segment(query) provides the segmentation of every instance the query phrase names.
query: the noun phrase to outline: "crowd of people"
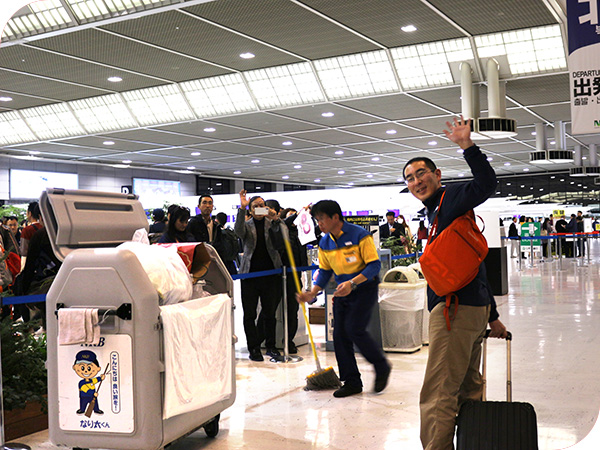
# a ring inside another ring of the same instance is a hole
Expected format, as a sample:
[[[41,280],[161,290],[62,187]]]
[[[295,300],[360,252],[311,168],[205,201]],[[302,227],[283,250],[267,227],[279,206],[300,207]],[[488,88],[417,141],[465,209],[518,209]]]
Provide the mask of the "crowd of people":
[[[561,235],[571,235],[584,232],[584,217],[582,211],[577,211],[577,214],[571,214],[568,221],[564,215],[554,217],[553,213],[546,217],[540,217],[514,216],[509,226],[507,235],[510,239],[510,257],[517,258],[520,251],[520,244],[521,230],[530,224],[538,223],[540,230],[540,236],[547,236],[556,235],[558,240],[560,240],[560,250],[562,255],[569,258],[585,256],[585,240],[582,238],[571,238],[561,237]],[[550,250],[551,254],[558,254],[558,247],[557,240],[551,240],[549,245],[545,242],[542,243],[542,253],[544,257],[548,257],[548,247]],[[596,230],[597,219],[593,219],[592,230]]]

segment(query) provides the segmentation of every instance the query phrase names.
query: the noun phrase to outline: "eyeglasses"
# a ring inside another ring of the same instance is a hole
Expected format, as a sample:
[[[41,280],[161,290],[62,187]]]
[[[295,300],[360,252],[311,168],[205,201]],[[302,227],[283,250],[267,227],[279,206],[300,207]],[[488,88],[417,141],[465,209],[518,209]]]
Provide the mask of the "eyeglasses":
[[[433,172],[433,171],[425,169],[421,169],[417,171],[416,171],[414,175],[415,176],[409,176],[405,178],[405,183],[408,185],[415,183],[417,180],[421,180],[427,173]]]

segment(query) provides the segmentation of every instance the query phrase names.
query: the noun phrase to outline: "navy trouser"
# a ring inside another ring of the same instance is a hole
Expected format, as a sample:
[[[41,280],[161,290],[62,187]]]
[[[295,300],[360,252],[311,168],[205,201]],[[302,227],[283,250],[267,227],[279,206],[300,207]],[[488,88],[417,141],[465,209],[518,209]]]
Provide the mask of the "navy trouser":
[[[280,274],[262,277],[245,279],[241,280],[241,297],[243,310],[244,314],[243,321],[246,337],[248,350],[259,349],[261,342],[261,337],[256,325],[258,303],[260,298],[261,310],[261,314],[264,318],[264,329],[266,344],[266,348],[276,348],[276,311],[281,299],[281,285],[282,283]]]
[[[354,343],[358,348],[362,355],[374,366],[377,373],[384,371],[388,368],[388,363],[381,348],[368,333],[366,329],[371,317],[373,308],[378,299],[378,281],[370,281],[361,284],[346,297],[337,297],[333,298],[334,328],[333,336],[335,353],[340,373],[340,379],[347,384],[362,386],[361,376],[357,364],[354,351]]]

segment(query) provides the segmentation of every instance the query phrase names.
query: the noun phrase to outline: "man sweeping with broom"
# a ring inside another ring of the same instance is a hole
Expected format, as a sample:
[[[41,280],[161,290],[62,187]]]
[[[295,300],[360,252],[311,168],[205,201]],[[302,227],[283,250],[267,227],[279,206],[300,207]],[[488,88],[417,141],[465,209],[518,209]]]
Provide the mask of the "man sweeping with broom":
[[[337,284],[333,302],[334,326],[334,347],[343,386],[335,391],[333,395],[339,398],[361,393],[363,385],[354,352],[355,344],[364,357],[374,366],[376,374],[374,392],[381,392],[386,387],[391,370],[391,366],[380,348],[365,329],[370,319],[373,307],[378,300],[378,276],[381,265],[372,236],[363,228],[344,221],[339,204],[332,200],[322,200],[312,206],[311,212],[324,235],[319,244],[319,273],[315,284],[310,291],[297,294],[298,302],[308,302],[324,289],[333,273]]]

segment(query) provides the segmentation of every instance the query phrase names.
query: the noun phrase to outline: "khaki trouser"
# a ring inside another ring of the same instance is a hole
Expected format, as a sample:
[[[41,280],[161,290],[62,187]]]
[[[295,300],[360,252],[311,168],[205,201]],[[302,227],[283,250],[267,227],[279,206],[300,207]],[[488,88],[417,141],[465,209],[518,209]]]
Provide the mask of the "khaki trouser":
[[[490,306],[482,307],[459,305],[457,315],[451,319],[451,331],[447,330],[446,323],[443,313],[445,303],[440,303],[431,311],[429,327],[429,354],[424,381],[420,396],[421,441],[425,450],[452,450],[456,416],[460,405],[468,399],[481,400],[483,385],[479,370],[480,364],[482,339],[488,322]]]

